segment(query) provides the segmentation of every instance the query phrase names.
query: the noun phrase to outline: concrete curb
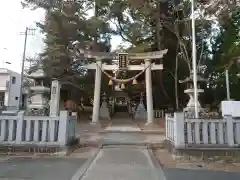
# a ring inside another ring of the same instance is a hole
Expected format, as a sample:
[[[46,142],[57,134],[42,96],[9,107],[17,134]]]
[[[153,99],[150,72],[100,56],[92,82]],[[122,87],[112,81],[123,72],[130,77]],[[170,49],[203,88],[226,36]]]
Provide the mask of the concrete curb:
[[[166,177],[164,172],[162,168],[162,166],[156,157],[151,149],[148,149],[148,152],[151,160],[154,166],[158,171],[160,173],[157,173],[158,179],[165,180],[166,180]]]
[[[139,131],[102,131],[98,132],[101,134],[114,133],[124,133],[128,134],[126,133],[133,134],[149,134],[152,135],[150,134],[154,135],[156,134],[157,135],[164,135],[165,133],[166,132],[158,131],[148,131],[143,130]]]
[[[100,151],[100,149],[99,149],[93,154],[94,155],[89,158],[88,159],[77,171],[71,179],[72,180],[81,180],[87,170],[90,166],[93,161],[96,157]]]
[[[158,168],[162,168],[161,164],[159,162],[151,149],[148,149],[148,152],[151,159],[153,163],[154,167]]]
[[[149,143],[143,142],[133,142],[133,143],[131,142],[127,143],[129,142],[109,142],[107,143],[103,143],[101,148],[107,147],[110,146],[108,147],[112,146],[116,146],[114,147],[119,146],[142,146],[149,147]]]
[[[165,135],[165,131],[159,131],[155,130],[157,131],[153,130],[155,131],[147,130],[142,130],[142,133],[145,134],[159,135]]]
[[[147,148],[148,149],[158,148],[162,148],[163,147],[162,143],[158,143],[142,142],[109,142],[105,143],[103,142],[101,146],[101,148],[107,147],[110,146],[143,146]]]
[[[107,145],[102,147],[102,149],[118,148],[134,148],[145,149],[149,148],[145,145],[129,145],[125,144],[119,145],[120,144],[116,145]]]
[[[0,145],[0,156],[5,155],[14,156],[28,153],[30,155],[35,155],[62,156],[68,156],[74,150],[75,150],[79,143],[79,139],[77,138],[69,144],[64,146],[56,145],[46,145],[24,144],[17,144],[19,145],[11,144],[6,144]]]
[[[132,134],[136,133],[137,134],[142,133],[142,131],[128,131],[114,130],[108,130],[100,132],[100,134],[114,133],[123,133],[128,134],[126,133]]]

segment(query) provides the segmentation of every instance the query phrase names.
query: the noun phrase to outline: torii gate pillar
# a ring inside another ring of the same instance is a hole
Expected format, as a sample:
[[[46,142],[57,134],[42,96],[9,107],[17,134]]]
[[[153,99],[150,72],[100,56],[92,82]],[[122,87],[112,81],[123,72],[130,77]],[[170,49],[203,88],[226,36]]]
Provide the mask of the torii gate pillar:
[[[147,67],[145,73],[146,93],[147,109],[147,121],[146,125],[151,124],[153,123],[154,119],[153,106],[152,89],[152,84],[151,67],[151,59],[145,59],[145,67]]]
[[[95,78],[94,95],[93,109],[92,118],[92,123],[95,124],[99,123],[99,119],[100,103],[101,87],[101,82],[102,70],[101,72],[102,63],[101,59],[97,58],[99,59],[96,59],[96,65]]]

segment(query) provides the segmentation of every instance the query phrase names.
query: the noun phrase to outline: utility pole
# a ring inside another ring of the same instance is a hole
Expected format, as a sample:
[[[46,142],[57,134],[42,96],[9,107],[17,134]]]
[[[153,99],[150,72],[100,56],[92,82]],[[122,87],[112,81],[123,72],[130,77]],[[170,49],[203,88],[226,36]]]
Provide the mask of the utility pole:
[[[227,96],[227,100],[230,100],[230,90],[229,77],[229,73],[227,69],[225,72],[226,84]]]
[[[23,104],[22,99],[23,86],[24,72],[25,63],[26,55],[26,51],[27,39],[28,35],[32,35],[32,37],[35,33],[35,29],[30,28],[26,27],[25,32],[21,33],[20,34],[20,35],[24,35],[25,37],[24,42],[24,46],[22,58],[21,74],[20,85],[20,93],[19,102],[19,106],[21,109]]]

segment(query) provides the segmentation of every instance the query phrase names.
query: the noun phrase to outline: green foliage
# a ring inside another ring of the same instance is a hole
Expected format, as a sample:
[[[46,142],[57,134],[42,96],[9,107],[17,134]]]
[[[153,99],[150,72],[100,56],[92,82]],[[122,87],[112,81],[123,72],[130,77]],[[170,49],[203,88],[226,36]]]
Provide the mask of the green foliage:
[[[239,81],[237,75],[236,75],[239,71],[236,60],[240,57],[240,37],[239,33],[240,27],[240,20],[239,22],[240,14],[240,7],[235,7],[232,11],[230,16],[225,15],[223,19],[222,17],[219,26],[217,35],[213,36],[212,41],[212,60],[208,62],[208,66],[207,73],[209,77],[209,88],[212,89],[212,93],[215,93],[215,101],[220,101],[226,98],[225,69],[228,69],[229,71],[230,82],[231,98],[239,100],[240,96],[238,90],[240,87]]]
[[[183,92],[184,86],[175,87],[175,83],[174,79],[182,79],[188,75],[191,68],[192,45],[190,1],[160,1],[154,0],[150,1],[142,0],[74,0],[69,4],[63,4],[64,0],[24,0],[23,6],[34,9],[43,7],[46,11],[46,21],[42,24],[38,22],[38,25],[46,36],[45,41],[46,48],[41,55],[46,69],[50,76],[70,80],[75,83],[80,84],[89,90],[93,88],[94,73],[90,72],[86,73],[81,67],[84,59],[74,62],[71,54],[68,49],[70,42],[76,40],[80,42],[80,48],[107,52],[111,51],[111,46],[110,42],[112,34],[121,36],[124,41],[130,43],[130,47],[127,49],[120,48],[127,52],[144,52],[168,49],[168,53],[164,58],[163,62],[165,70],[162,72],[153,72],[153,89],[158,93],[154,93],[154,99],[161,99],[161,103],[157,102],[155,106],[162,106],[168,104],[174,106],[176,101],[175,92],[177,89],[182,106],[187,99]],[[224,73],[225,68],[229,69],[231,81],[231,87],[233,98],[238,98],[237,88],[239,84],[236,75],[238,69],[236,65],[236,59],[239,55],[240,51],[239,35],[240,21],[239,8],[228,2],[228,9],[219,10],[216,6],[205,6],[208,1],[204,2],[197,1],[195,5],[197,11],[196,28],[197,56],[198,64],[206,65],[205,75],[209,80],[206,97],[215,97],[212,99],[224,99],[225,86]],[[103,91],[111,92],[107,85],[108,78],[103,79],[104,84]],[[90,18],[86,18],[90,8],[94,11],[94,16]],[[128,88],[129,90],[134,89],[137,93],[141,86]],[[139,79],[140,83],[144,81],[144,77]],[[213,16],[217,19],[214,21],[210,20]],[[219,4],[225,3],[219,0]],[[176,62],[178,62],[178,66],[176,68]]]
[[[39,8],[44,8],[46,11],[46,17],[44,23],[37,23],[38,26],[46,36],[45,41],[45,48],[44,52],[40,55],[42,60],[45,65],[45,69],[51,77],[56,77],[60,79],[71,81],[76,83],[80,83],[79,80],[83,81],[85,74],[85,70],[81,66],[82,62],[75,62],[71,53],[68,49],[73,41],[80,41],[80,48],[85,49],[86,47],[91,50],[94,49],[100,51],[110,51],[110,36],[111,30],[108,23],[102,19],[97,17],[87,18],[87,11],[95,6],[92,1],[87,1],[83,0],[73,1],[66,3],[66,1],[52,0],[53,1],[45,0],[40,1],[38,0],[26,0],[22,3],[24,7],[26,7],[34,9]]]

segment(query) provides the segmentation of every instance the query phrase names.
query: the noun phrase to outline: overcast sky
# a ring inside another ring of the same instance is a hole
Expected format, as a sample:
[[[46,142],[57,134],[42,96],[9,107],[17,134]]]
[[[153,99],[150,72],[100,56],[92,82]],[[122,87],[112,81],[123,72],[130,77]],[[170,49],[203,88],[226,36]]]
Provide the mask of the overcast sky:
[[[21,73],[21,66],[23,50],[24,40],[24,35],[19,35],[25,31],[26,27],[35,28],[35,22],[43,21],[44,17],[44,11],[39,9],[39,10],[32,11],[28,9],[22,9],[21,4],[20,5],[21,0],[1,0],[0,13],[1,24],[0,33],[0,67],[6,68]],[[43,35],[37,30],[34,36],[28,36],[26,57],[33,56],[43,50]],[[121,38],[115,36],[112,40],[113,49],[121,43]],[[12,64],[7,64],[6,62],[10,62]]]

